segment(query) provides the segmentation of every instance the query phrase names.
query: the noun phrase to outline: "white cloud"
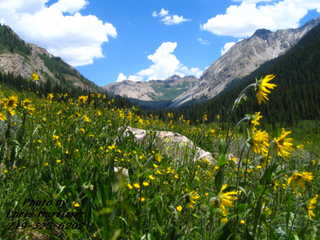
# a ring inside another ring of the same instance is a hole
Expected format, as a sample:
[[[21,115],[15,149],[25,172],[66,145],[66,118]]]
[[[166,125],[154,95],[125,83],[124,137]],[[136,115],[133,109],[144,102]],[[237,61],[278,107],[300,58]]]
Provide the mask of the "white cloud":
[[[299,21],[309,12],[307,11],[316,9],[320,13],[320,0],[310,0],[306,1],[298,0],[285,0],[274,3],[258,5],[254,3],[263,2],[267,2],[269,1],[247,0],[243,0],[240,5],[232,5],[228,7],[225,14],[220,14],[210,19],[204,24],[199,26],[201,29],[217,35],[239,37],[246,37],[250,36],[258,29],[265,28],[273,31],[278,29],[295,28],[299,27]]]
[[[100,58],[104,57],[101,46],[104,42],[108,42],[110,37],[116,38],[117,34],[116,28],[111,24],[106,22],[104,23],[95,16],[91,15],[83,16],[79,11],[84,8],[90,3],[85,0],[60,0],[48,6],[44,5],[49,0],[32,0],[28,1],[22,0],[2,0],[0,4],[0,22],[10,26],[21,38],[28,42],[37,44],[41,47],[45,48],[51,53],[60,57],[71,65],[76,66],[91,64],[95,58]]]
[[[159,14],[160,18],[161,17],[165,16],[169,14],[169,11],[162,8]]]
[[[89,2],[85,0],[72,0],[74,1],[66,0],[59,0],[58,2],[51,5],[51,7],[54,7],[58,9],[62,12],[67,12],[71,14],[73,14],[79,11],[85,7]]]
[[[169,11],[162,8],[160,12],[158,14],[155,10],[152,14],[153,17],[160,17],[162,18],[161,21],[164,22],[165,25],[174,25],[179,24],[186,21],[191,21],[191,19],[186,19],[182,16],[174,15],[169,15]]]
[[[236,44],[235,42],[228,42],[227,44],[226,42],[224,46],[221,50],[221,55],[225,54],[232,46]]]
[[[122,73],[120,73],[117,78],[116,82],[120,82],[127,79],[127,77]]]
[[[167,25],[172,25],[179,24],[186,21],[190,21],[190,19],[186,19],[182,16],[174,15],[170,16],[167,16],[160,21],[162,21]]]
[[[197,42],[198,41],[202,44],[207,45],[211,44],[208,42],[210,41],[204,40],[201,38],[197,38]]]
[[[173,53],[177,46],[177,42],[163,42],[159,47],[154,54],[148,56],[148,59],[152,61],[153,64],[148,68],[140,71],[134,75],[130,75],[128,79],[133,81],[154,80],[159,80],[159,79],[163,80],[175,74],[179,75],[182,77],[186,75],[193,75],[197,77],[200,77],[203,71],[198,68],[192,68],[190,69],[182,64],[180,62]]]

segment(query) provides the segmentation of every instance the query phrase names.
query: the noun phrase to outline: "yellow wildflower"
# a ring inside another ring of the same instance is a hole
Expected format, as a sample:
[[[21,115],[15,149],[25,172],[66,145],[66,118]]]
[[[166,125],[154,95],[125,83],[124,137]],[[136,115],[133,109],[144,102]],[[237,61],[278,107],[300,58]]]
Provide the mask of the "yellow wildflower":
[[[294,144],[290,142],[294,139],[290,138],[286,138],[287,135],[291,133],[291,131],[286,132],[284,128],[282,128],[282,131],[280,137],[276,138],[274,138],[274,140],[276,144],[276,149],[277,155],[283,157],[287,157],[290,153],[287,151],[294,151],[294,150],[291,146]]]
[[[134,186],[136,188],[140,188],[140,185],[137,183],[135,183]]]
[[[310,219],[312,219],[312,217],[316,217],[316,216],[313,211],[314,208],[315,210],[315,206],[314,206],[317,202],[318,195],[316,195],[313,199],[309,200],[309,201],[306,207],[307,208],[307,212]]]
[[[7,118],[5,114],[1,112],[0,113],[0,121],[6,120]]]
[[[53,100],[51,99],[54,98],[54,95],[51,93],[47,95],[49,96],[47,97],[49,100],[49,101]]]
[[[39,75],[37,75],[37,74],[33,72],[32,75],[32,80],[36,80],[35,81],[39,80]]]
[[[292,187],[295,192],[296,186],[297,185],[302,189],[304,190],[305,188],[304,181],[306,181],[311,182],[313,179],[314,178],[313,173],[309,172],[304,172],[300,173],[294,172],[290,178],[289,177],[287,185],[292,184]]]
[[[88,116],[86,115],[84,115],[83,118],[85,122],[90,122],[90,120]]]
[[[257,130],[259,131],[255,132],[253,138],[252,136],[251,145],[251,150],[252,150],[257,153],[267,153],[268,151],[267,147],[269,146],[269,143],[267,142],[269,137],[267,132],[264,130],[265,131]]]
[[[87,96],[82,96],[84,95],[80,96],[79,95],[78,102],[79,104],[83,104],[87,102],[85,101],[87,101],[89,97]]]
[[[259,112],[254,115],[252,116],[251,117],[249,125],[250,127],[250,131],[252,130],[256,131],[257,130],[255,126],[260,125],[260,123],[258,121],[263,117],[259,114],[262,112]]]
[[[3,99],[2,102],[3,107],[7,109],[13,109],[17,107],[18,101],[18,97],[16,96],[12,96],[8,99]]]
[[[269,83],[274,77],[275,79],[275,75],[269,74],[271,75],[268,75],[256,82],[256,96],[259,104],[263,103],[262,102],[262,100],[265,104],[267,99],[268,100],[269,100],[267,96],[268,93],[272,93],[267,89],[275,89],[273,88],[278,86],[275,84]]]
[[[225,206],[232,207],[234,206],[232,202],[233,201],[239,199],[235,196],[232,196],[237,194],[238,193],[234,191],[223,193],[223,191],[227,188],[227,184],[226,184],[224,185],[223,185],[220,191],[218,196],[217,197],[212,199],[212,203],[214,204],[224,212],[222,213],[226,213],[228,212]]]
[[[257,80],[256,87],[256,96],[258,100],[258,103],[261,104],[262,100],[265,104],[267,99],[268,101],[269,99],[267,96],[268,93],[272,93],[268,90],[268,88],[271,89],[275,88],[278,85],[268,82],[275,78],[275,75],[271,74],[268,75],[263,78],[258,81]]]
[[[194,208],[193,204],[197,203],[193,200],[196,200],[201,197],[197,194],[197,193],[196,191],[192,191],[192,193],[191,191],[187,198],[187,200],[189,208]]]
[[[177,206],[176,209],[180,212],[181,212],[183,208],[181,207],[183,206]]]
[[[22,106],[27,109],[28,109],[29,106],[31,102],[31,100],[27,99],[26,99],[22,102]]]

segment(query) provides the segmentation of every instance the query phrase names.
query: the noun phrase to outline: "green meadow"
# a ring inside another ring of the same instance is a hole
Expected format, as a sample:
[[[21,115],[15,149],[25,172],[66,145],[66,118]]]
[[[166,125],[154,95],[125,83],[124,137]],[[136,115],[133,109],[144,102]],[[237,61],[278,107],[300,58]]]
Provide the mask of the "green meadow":
[[[294,127],[266,125],[266,129],[262,129],[261,119],[265,112],[249,112],[235,124],[217,115],[209,122],[208,117],[205,113],[196,126],[182,115],[176,121],[169,112],[165,120],[160,120],[156,115],[140,116],[137,107],[117,108],[113,99],[107,100],[105,95],[93,93],[89,96],[82,95],[74,99],[63,93],[52,93],[45,96],[25,91],[15,91],[2,84],[0,91],[0,239],[161,239],[273,239],[319,239],[320,234],[319,207],[318,201],[320,173],[319,124],[314,121],[302,121]],[[215,160],[201,159],[194,161],[193,148],[181,157],[175,157],[160,150],[153,132],[159,130],[180,133],[193,141],[195,145],[211,153]],[[230,118],[239,105],[246,104],[243,100],[247,92],[255,91],[256,99],[261,105],[268,104],[268,98],[272,98],[272,74],[248,86],[239,96],[234,96],[234,105],[230,107]],[[122,136],[126,126],[150,130],[149,141],[136,141],[133,135]]]

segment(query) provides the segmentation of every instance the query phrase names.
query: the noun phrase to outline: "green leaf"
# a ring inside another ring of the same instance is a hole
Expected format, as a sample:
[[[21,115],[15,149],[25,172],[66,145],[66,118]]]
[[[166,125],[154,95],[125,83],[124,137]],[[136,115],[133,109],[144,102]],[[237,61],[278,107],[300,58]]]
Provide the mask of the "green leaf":
[[[217,191],[218,192],[219,192],[224,183],[224,170],[222,166],[220,169],[219,167],[219,169],[216,176],[215,177],[215,184]]]

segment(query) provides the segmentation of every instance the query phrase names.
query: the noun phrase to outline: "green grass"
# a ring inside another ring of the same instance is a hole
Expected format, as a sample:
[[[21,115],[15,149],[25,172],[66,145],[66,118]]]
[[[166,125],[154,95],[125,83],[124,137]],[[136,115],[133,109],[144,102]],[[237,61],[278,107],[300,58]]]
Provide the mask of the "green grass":
[[[0,121],[1,138],[0,143],[0,226],[0,238],[5,239],[105,239],[229,239],[311,239],[315,239],[319,234],[319,204],[315,202],[313,210],[308,202],[319,193],[319,151],[314,146],[313,151],[307,152],[309,147],[318,142],[317,138],[310,139],[302,137],[303,131],[310,126],[309,138],[313,136],[311,131],[317,123],[303,122],[299,133],[300,126],[288,130],[294,131],[287,137],[311,142],[303,148],[297,149],[285,158],[277,155],[276,145],[271,141],[279,136],[271,131],[268,140],[271,146],[269,149],[270,161],[266,162],[262,155],[251,150],[254,131],[245,136],[249,124],[243,121],[244,131],[226,139],[225,131],[220,130],[222,119],[218,119],[215,123],[192,126],[182,115],[176,123],[169,115],[166,121],[161,121],[154,115],[142,118],[136,114],[136,109],[116,108],[112,101],[108,102],[103,101],[104,97],[95,95],[92,99],[96,102],[80,104],[77,99],[70,99],[65,102],[60,100],[68,97],[62,94],[56,94],[52,100],[48,98],[38,98],[33,94],[24,92],[19,93],[4,87],[0,88],[1,112],[6,118]],[[134,140],[134,136],[121,137],[124,125],[151,130],[166,130],[181,133],[189,138],[202,148],[211,152],[217,161],[211,162],[205,160],[193,161],[193,154],[186,154],[182,160],[163,153],[155,140],[141,142]],[[295,193],[288,181],[294,172],[313,172],[314,180],[305,178],[298,183],[304,183],[305,189],[297,188]],[[19,101],[15,109],[15,115],[9,116],[5,99],[16,95]],[[31,115],[23,101],[27,99],[31,100],[31,105],[35,110]],[[316,216],[310,219],[306,210],[307,206]],[[229,195],[230,204],[225,203]]]

